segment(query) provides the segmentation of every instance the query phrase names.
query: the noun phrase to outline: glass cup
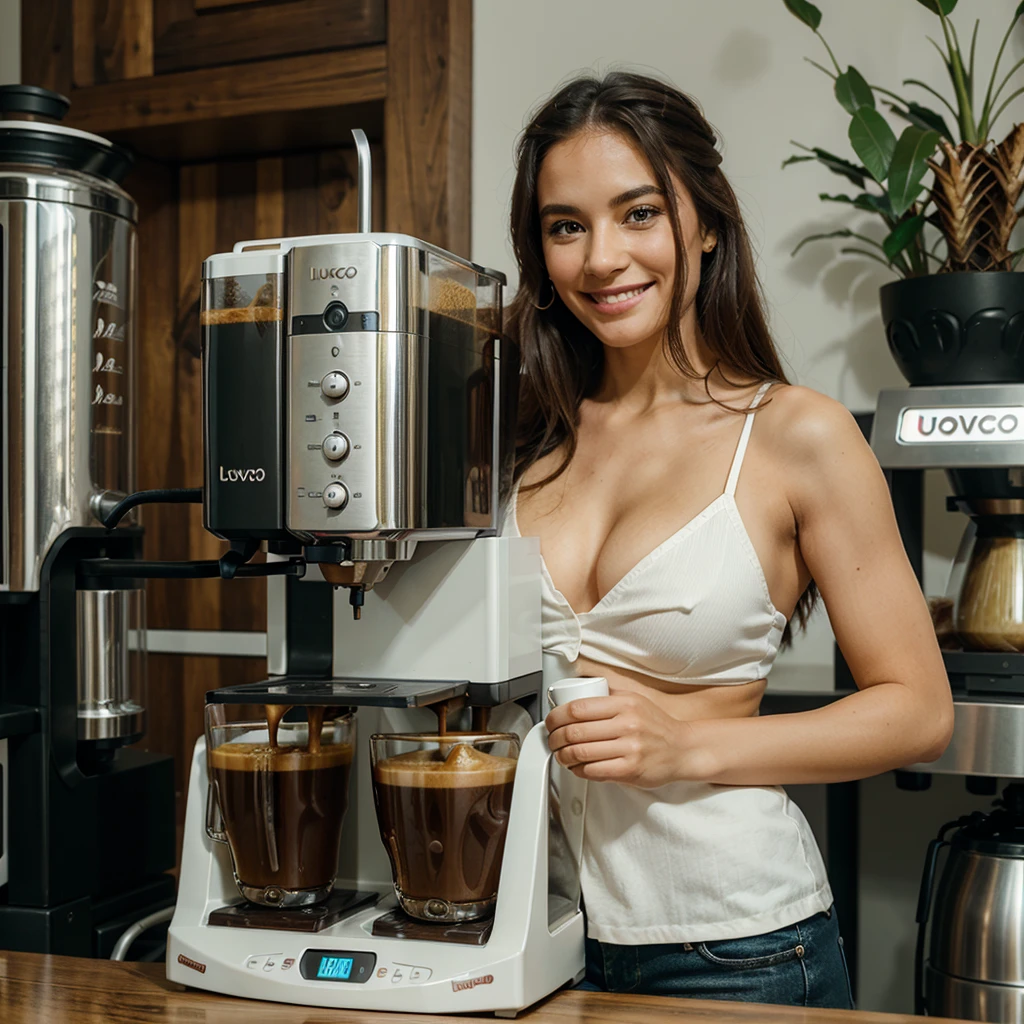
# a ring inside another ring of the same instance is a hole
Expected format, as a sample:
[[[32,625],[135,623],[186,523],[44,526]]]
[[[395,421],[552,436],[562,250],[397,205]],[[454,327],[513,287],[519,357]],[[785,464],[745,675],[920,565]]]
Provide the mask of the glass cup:
[[[450,733],[442,734],[379,734],[371,737],[374,797],[381,836],[391,862],[395,892],[402,909],[413,918],[434,922],[456,922],[478,919],[494,912],[520,743],[516,735],[499,733]]]
[[[353,758],[355,725],[352,713],[337,715],[337,709],[314,707],[291,709],[284,705],[250,706],[208,703],[206,710],[208,789],[206,830],[211,839],[229,846],[236,885],[245,899],[264,906],[283,908],[307,906],[327,900],[333,888],[339,859],[342,825],[348,802],[349,777]]]

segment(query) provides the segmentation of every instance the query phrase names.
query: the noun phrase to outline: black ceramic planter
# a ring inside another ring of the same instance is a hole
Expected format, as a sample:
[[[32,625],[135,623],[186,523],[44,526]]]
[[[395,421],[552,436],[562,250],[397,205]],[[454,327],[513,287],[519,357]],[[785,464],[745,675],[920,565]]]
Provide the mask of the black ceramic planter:
[[[897,281],[880,288],[882,314],[889,348],[910,385],[970,384],[1024,381],[1024,272],[967,272],[925,276]]]

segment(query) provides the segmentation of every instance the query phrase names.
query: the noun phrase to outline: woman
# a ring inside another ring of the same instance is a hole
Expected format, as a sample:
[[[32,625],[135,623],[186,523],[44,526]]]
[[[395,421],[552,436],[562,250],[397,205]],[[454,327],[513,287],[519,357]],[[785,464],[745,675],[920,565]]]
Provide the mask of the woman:
[[[521,282],[508,319],[525,358],[515,485],[506,528],[539,538],[544,562],[543,638],[547,673],[607,676],[612,695],[559,706],[547,717],[551,747],[560,763],[590,782],[582,883],[588,921],[588,985],[611,990],[840,1007],[853,1003],[825,869],[807,823],[779,786],[856,779],[940,756],[951,736],[953,704],[926,605],[902,547],[883,475],[848,411],[823,395],[788,384],[770,334],[738,203],[722,172],[714,133],[693,101],[667,85],[633,73],[571,81],[540,109],[520,139],[512,207],[512,233]],[[758,718],[767,674],[794,621],[803,626],[819,591],[859,691],[818,711]]]

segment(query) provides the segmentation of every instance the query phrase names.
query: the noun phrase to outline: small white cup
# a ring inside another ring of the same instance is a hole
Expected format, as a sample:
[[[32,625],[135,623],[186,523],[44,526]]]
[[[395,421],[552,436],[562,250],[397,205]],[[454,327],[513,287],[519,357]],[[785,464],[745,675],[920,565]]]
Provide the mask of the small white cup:
[[[548,688],[547,695],[548,704],[552,708],[569,702],[576,699],[591,697],[609,696],[608,680],[604,677],[573,677],[556,681]]]

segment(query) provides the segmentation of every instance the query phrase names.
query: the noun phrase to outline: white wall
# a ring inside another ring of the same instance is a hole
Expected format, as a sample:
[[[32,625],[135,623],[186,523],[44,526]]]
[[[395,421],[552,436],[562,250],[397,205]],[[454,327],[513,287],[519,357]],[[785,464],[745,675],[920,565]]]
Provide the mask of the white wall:
[[[20,82],[20,0],[0,0],[0,84]]]
[[[507,222],[514,142],[530,111],[573,72],[626,66],[662,74],[698,99],[723,140],[724,168],[739,195],[757,251],[777,342],[795,380],[825,392],[855,410],[873,409],[878,389],[903,384],[880,331],[877,291],[890,277],[884,268],[864,260],[836,257],[832,242],[808,246],[793,260],[789,253],[804,235],[854,223],[873,224],[867,216],[851,220],[846,209],[819,203],[817,193],[848,191],[843,180],[814,165],[779,166],[793,151],[790,138],[852,156],[846,134],[848,119],[831,94],[831,82],[802,59],[828,60],[814,34],[786,11],[781,0],[634,0],[625,8],[615,0],[476,0],[474,54],[473,256],[486,265],[513,269]],[[937,19],[913,0],[820,0],[824,15],[821,30],[842,64],[853,63],[869,81],[900,91],[900,80],[913,76],[941,85],[942,67],[924,35],[937,33]],[[780,660],[778,677],[790,684],[809,674],[785,670],[832,665],[832,635],[821,610],[809,630]],[[929,543],[925,585],[929,593],[944,592],[949,558],[954,554],[960,523],[942,513]],[[996,47],[1014,6],[1013,0],[990,0],[983,7],[1006,15],[988,19],[979,36],[980,66]],[[1018,34],[1005,68],[1024,51],[1024,43]],[[960,6],[982,10],[977,0]]]
[[[843,180],[809,164],[780,169],[794,139],[850,156],[846,116],[832,96],[831,83],[802,59],[828,60],[817,39],[776,0],[520,0],[474,0],[473,256],[483,264],[513,270],[507,223],[514,143],[531,110],[574,72],[626,66],[662,74],[699,100],[723,139],[724,167],[739,195],[759,257],[776,338],[795,380],[833,396],[855,411],[873,409],[879,388],[904,384],[887,351],[878,313],[878,287],[890,279],[884,269],[866,261],[835,259],[829,243],[808,247],[794,260],[788,254],[805,234],[855,224],[841,208],[820,204],[817,193],[846,191]],[[966,796],[961,779],[938,780],[929,794],[898,794],[887,775],[863,786],[861,905],[862,911],[860,1004],[867,1009],[910,1011],[914,900],[924,846],[941,823],[986,802]],[[944,70],[924,36],[940,34],[935,18],[914,0],[815,0],[825,13],[821,29],[842,64],[853,63],[869,81],[901,92],[900,80],[919,77],[943,89]],[[944,512],[945,477],[937,473],[928,483],[926,593],[942,593],[962,522]],[[773,676],[787,685],[831,686],[832,639],[825,614],[819,614],[810,631],[780,661]],[[974,16],[987,17],[979,35],[979,67],[992,57],[1017,0],[962,0],[955,19],[967,35]],[[820,827],[821,789],[807,786],[799,795],[815,825]],[[1018,30],[1003,66],[1007,69],[1024,54],[1024,32]],[[935,105],[920,92],[913,98]]]

